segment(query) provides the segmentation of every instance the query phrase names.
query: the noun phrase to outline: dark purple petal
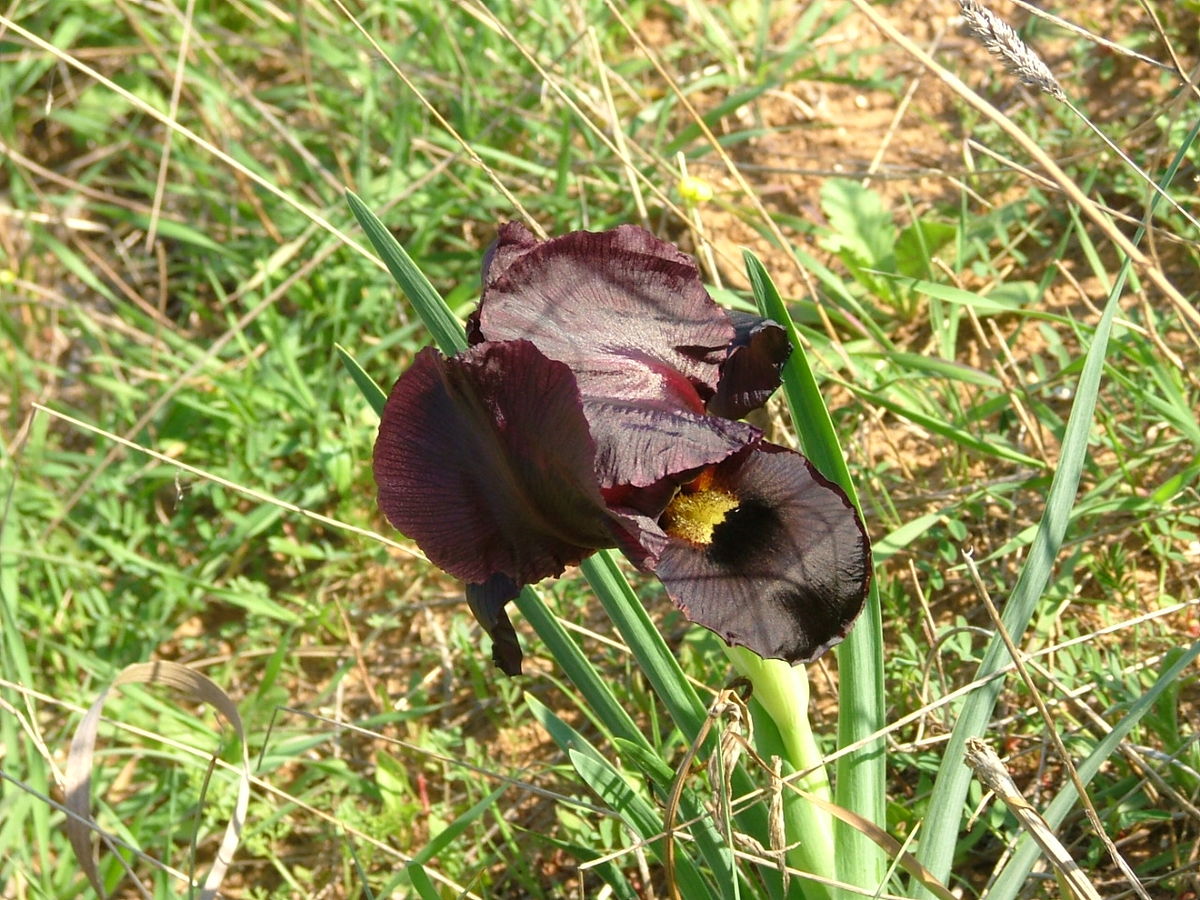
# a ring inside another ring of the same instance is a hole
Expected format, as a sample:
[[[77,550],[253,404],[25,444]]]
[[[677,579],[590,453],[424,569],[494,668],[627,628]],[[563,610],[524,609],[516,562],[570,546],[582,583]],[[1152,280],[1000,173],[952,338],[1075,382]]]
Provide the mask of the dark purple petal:
[[[761,407],[779,386],[781,370],[792,350],[785,329],[773,321],[738,311],[730,311],[729,315],[736,332],[736,336],[720,369],[720,378],[716,393],[707,403],[707,410],[710,414],[739,420],[753,410]]]
[[[841,640],[863,608],[870,579],[870,545],[862,522],[842,489],[820,475],[802,455],[764,442],[710,471],[703,491],[717,499],[715,525],[707,536],[680,536],[687,530],[674,521],[678,497],[660,520],[668,537],[654,569],[673,601],[689,620],[708,628],[732,645],[744,646],[766,658],[780,658],[792,663],[811,661]]]
[[[759,439],[762,432],[749,424],[672,408],[668,403],[646,399],[628,402],[589,400],[585,398],[584,411],[597,446],[596,469],[601,485],[606,488],[616,485],[653,486],[690,470],[717,463]]]
[[[503,607],[521,591],[521,586],[505,575],[497,574],[482,584],[468,584],[465,591],[469,607],[477,620],[493,641],[492,657],[495,664],[507,675],[521,675],[522,654],[515,631]]]
[[[564,241],[569,244],[580,236],[589,234],[598,237],[612,236],[607,238],[616,246],[632,253],[656,257],[696,269],[694,260],[671,243],[658,239],[644,229],[637,226],[621,226],[603,233],[573,232],[542,243],[524,224],[517,222],[506,222],[499,226],[497,239],[487,248],[483,264],[482,281],[485,288],[505,274],[511,264],[531,250]]]
[[[525,228],[512,222],[502,227],[500,238],[487,272],[480,308],[481,332],[487,340],[531,339],[547,357],[566,363],[581,378],[648,364],[692,383],[707,396],[715,390],[726,349],[735,335],[726,313],[706,293],[694,262],[672,245],[635,226],[623,226],[603,233],[575,232],[541,243],[532,243]]]
[[[472,347],[486,340],[481,333],[479,322],[479,309],[477,306],[468,316],[465,323],[465,329],[468,345]]]
[[[514,261],[528,251],[539,245],[539,240],[527,227],[518,222],[508,222],[500,225],[497,238],[485,251],[481,280],[485,287],[493,280],[501,276]]]
[[[665,479],[651,486],[638,488],[627,484],[605,489],[601,492],[613,516],[613,533],[623,554],[642,571],[651,572],[668,540],[656,521],[678,490],[679,481],[689,478],[686,474],[677,480]]]
[[[608,529],[609,515],[594,478],[594,444],[589,433],[573,375],[565,365],[546,358],[528,341],[481,344],[449,360],[430,347],[422,351],[392,389],[383,414],[375,447],[374,466],[380,505],[391,524],[416,542],[434,564],[469,583],[483,584],[499,573],[521,586],[557,574],[598,548],[616,544]]]
[[[655,519],[643,515],[631,510],[614,510],[618,523],[614,532],[618,542],[618,547],[631,563],[644,572],[653,572],[663,552],[672,540],[658,525]]]
[[[705,401],[715,393],[727,348],[736,335],[726,313],[706,294],[694,262],[675,247],[632,225],[601,233],[576,232],[540,244],[520,225],[505,224],[486,271],[483,297],[471,332],[487,340],[531,339],[545,355],[568,365],[576,376],[597,450],[597,470],[602,485],[649,485],[686,469],[715,464],[758,437],[757,431],[704,416]]]

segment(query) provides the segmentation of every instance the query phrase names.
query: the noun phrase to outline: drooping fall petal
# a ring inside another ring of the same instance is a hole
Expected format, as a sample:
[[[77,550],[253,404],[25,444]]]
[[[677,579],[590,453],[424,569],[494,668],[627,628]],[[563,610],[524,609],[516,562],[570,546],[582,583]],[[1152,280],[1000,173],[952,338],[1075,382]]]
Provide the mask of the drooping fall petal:
[[[667,539],[653,568],[675,604],[688,619],[709,629],[733,645],[744,646],[766,658],[780,658],[792,663],[811,661],[841,640],[863,608],[870,579],[870,543],[855,509],[840,488],[820,475],[802,455],[765,442],[706,472],[675,499],[658,522]]]
[[[416,542],[435,565],[471,584],[483,584],[499,573],[521,586],[555,575],[596,549],[616,544],[607,527],[609,515],[594,478],[594,448],[571,371],[563,364],[547,359],[528,341],[483,343],[449,360],[431,348],[423,349],[393,388],[384,411],[375,448],[374,469],[381,507],[391,524]]]

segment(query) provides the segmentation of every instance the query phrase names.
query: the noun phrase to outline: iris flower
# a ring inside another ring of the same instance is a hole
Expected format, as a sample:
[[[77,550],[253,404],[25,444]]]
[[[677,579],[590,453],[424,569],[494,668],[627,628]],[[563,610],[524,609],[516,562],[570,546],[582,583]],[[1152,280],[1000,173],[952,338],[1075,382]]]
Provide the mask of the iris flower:
[[[863,524],[843,490],[822,476],[803,455],[766,441],[761,431],[740,418],[767,402],[791,349],[783,329],[772,321],[724,310],[706,293],[694,261],[675,247],[632,225],[601,233],[575,232],[541,243],[519,223],[507,223],[484,261],[482,300],[468,322],[469,349],[450,358],[426,347],[394,385],[382,416],[373,458],[380,507],[392,525],[417,543],[433,563],[465,582],[468,604],[493,643],[493,660],[507,675],[520,673],[522,654],[504,606],[525,586],[559,574],[599,549],[618,548],[641,570],[657,576],[686,618],[764,657],[807,663],[841,640],[863,607],[870,575],[870,548]]]

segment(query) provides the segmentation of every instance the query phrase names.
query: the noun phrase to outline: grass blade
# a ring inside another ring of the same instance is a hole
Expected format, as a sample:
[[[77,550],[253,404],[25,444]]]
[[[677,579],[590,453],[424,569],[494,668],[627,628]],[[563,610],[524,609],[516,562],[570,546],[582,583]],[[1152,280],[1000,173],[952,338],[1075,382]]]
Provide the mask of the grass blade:
[[[381,415],[387,398],[386,394],[366,372],[352,355],[341,345],[334,346],[343,364],[349,372],[356,385],[376,414]]]
[[[610,763],[581,735],[531,694],[525,693],[526,703],[532,713],[568,757],[583,781],[616,813],[631,831],[643,840],[660,861],[664,861],[663,842],[665,826],[660,813],[647,798],[632,787],[623,774]],[[722,892],[715,895],[709,884],[687,854],[676,854],[673,877],[687,899],[729,895]],[[729,890],[736,890],[736,885],[728,883]]]
[[[355,216],[366,233],[370,241],[432,335],[437,346],[448,356],[467,348],[465,330],[426,277],[384,225],[354,192],[346,191],[346,198]]]
[[[1186,651],[1175,652],[1176,657],[1150,688],[1130,706],[1127,713],[1098,744],[1095,749],[1077,768],[1081,780],[1086,784],[1112,755],[1131,730],[1167,689],[1173,685],[1200,654],[1200,642],[1196,642]],[[1028,884],[1028,877],[1041,852],[1029,835],[1023,835],[1018,842],[1016,849],[987,893],[988,900],[1014,900],[1020,890]],[[1068,782],[1045,810],[1043,817],[1051,829],[1057,828],[1077,802],[1078,797],[1074,786]]]
[[[240,842],[250,797],[250,768],[245,731],[236,705],[226,692],[210,679],[187,666],[163,660],[126,666],[95,700],[78,726],[72,740],[65,772],[64,790],[66,808],[75,814],[66,820],[66,829],[70,843],[80,867],[98,894],[106,896],[92,851],[91,784],[97,734],[105,701],[112,688],[130,684],[165,684],[217,709],[233,729],[241,751],[236,801],[211,867],[200,892],[201,900],[216,897]]]
[[[1053,476],[1042,519],[1001,619],[1005,629],[1018,642],[1030,623],[1038,599],[1048,582],[1068,525],[1088,449],[1089,437],[1114,318],[1132,262],[1127,255],[1110,291],[1102,316],[1088,349],[1064,435],[1059,465]],[[917,858],[940,880],[945,881],[951,867],[970,777],[967,767],[953,763],[963,759],[966,740],[982,735],[1005,680],[997,679],[967,698],[948,743],[933,791]],[[992,638],[976,677],[987,677],[1003,665],[1008,654],[999,635]],[[1164,183],[1169,184],[1185,154],[1186,148],[1200,131],[1198,122],[1169,165]],[[1140,242],[1145,228],[1137,229],[1132,243]],[[1157,194],[1150,201],[1150,213],[1158,204]]]
[[[1025,633],[1049,579],[1069,523],[1088,449],[1088,442],[1108,343],[1120,293],[1120,285],[1112,292],[1088,350],[1064,436],[1060,460],[1047,495],[1046,506],[1031,547],[1001,618],[1006,629],[1017,643]],[[998,678],[967,697],[952,734],[934,786],[917,858],[940,880],[945,881],[950,871],[971,773],[967,766],[952,763],[963,759],[967,738],[982,736],[1005,680]],[[985,679],[1007,662],[1008,652],[999,636],[994,636],[988,647],[975,677]]]
[[[1045,468],[1045,463],[1037,458],[1026,455],[1003,444],[982,439],[935,416],[929,415],[895,401],[880,393],[858,389],[851,385],[847,385],[861,398],[904,418],[969,450],[977,451],[985,456],[1005,459],[1035,469]]]
[[[500,798],[508,789],[510,785],[502,784],[453,821],[429,841],[424,848],[416,854],[406,868],[414,887],[420,891],[422,896],[439,896],[436,892],[427,893],[435,888],[423,868],[438,858],[440,854],[465,832],[467,828],[477,820],[489,809],[497,805]],[[500,810],[496,815],[503,815]]]
[[[783,372],[783,387],[803,451],[823,474],[843,487],[856,507],[860,506],[836,432],[790,315],[768,273],[753,253],[744,251],[745,264],[760,312],[786,328],[794,349]],[[839,671],[855,675],[841,678],[838,747],[853,745],[882,729],[884,722],[882,627],[877,585],[873,579],[864,613],[843,643],[837,647]],[[885,824],[885,759],[883,739],[874,739],[854,753],[838,758],[835,802],[872,823]],[[874,889],[884,877],[885,859],[877,846],[862,834],[839,820],[835,824],[835,851],[839,879],[864,888]]]
[[[688,741],[695,740],[705,720],[706,712],[695,691],[624,575],[620,571],[611,552],[602,551],[582,562],[581,567],[590,585],[626,642],[656,693],[666,706],[672,719]]]

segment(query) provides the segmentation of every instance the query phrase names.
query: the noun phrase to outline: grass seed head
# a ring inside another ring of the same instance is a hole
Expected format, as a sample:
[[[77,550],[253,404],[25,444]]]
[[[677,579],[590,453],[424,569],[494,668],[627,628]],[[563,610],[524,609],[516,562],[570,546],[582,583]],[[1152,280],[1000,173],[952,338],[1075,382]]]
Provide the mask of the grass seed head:
[[[1031,48],[1021,39],[1013,28],[976,0],[958,0],[965,29],[980,41],[989,52],[1003,61],[1007,69],[1025,84],[1038,89],[1060,100],[1065,99],[1064,91],[1049,68]]]

